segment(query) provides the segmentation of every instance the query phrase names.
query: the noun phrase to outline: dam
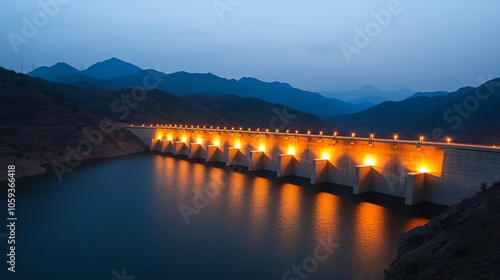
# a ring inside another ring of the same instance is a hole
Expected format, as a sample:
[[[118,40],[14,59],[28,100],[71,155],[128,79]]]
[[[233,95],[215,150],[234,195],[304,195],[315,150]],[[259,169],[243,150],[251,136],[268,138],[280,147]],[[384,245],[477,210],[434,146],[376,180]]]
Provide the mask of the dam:
[[[131,125],[126,128],[150,147],[151,151],[204,159],[208,162],[216,161],[231,165],[247,166],[249,171],[267,170],[276,172],[278,177],[295,176],[310,178],[312,184],[330,183],[352,187],[354,194],[361,194],[370,191],[404,198],[405,205],[412,205],[422,202],[427,202],[449,206],[471,196],[479,191],[482,182],[490,184],[500,179],[500,149],[494,146],[483,146],[452,143],[450,138],[444,143],[428,142],[422,137],[416,140],[401,140],[395,135],[393,139],[379,139],[371,135],[367,138],[359,137],[354,133],[349,136],[340,136],[335,132],[328,134],[299,133],[298,131],[284,131],[256,130],[237,128],[152,124],[136,126]]]

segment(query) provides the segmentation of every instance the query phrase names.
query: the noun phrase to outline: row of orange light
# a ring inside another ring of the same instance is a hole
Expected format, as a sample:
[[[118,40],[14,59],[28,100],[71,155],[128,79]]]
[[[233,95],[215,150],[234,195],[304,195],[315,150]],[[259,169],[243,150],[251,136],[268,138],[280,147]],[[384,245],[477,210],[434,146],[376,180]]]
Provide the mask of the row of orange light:
[[[182,124],[178,127],[176,126],[178,125],[171,126],[173,125],[166,125],[164,126],[175,128],[183,128]],[[397,141],[399,137],[398,135],[394,135],[393,138],[395,142]],[[447,137],[446,141],[449,145],[451,142],[451,138]],[[354,133],[351,133],[351,138],[355,139],[356,133],[352,132]],[[422,143],[425,138],[422,136],[420,136],[419,139],[421,143]],[[333,137],[337,137],[338,136],[338,132],[333,132]],[[374,140],[374,134],[370,134],[370,140]],[[311,135],[311,130],[307,130],[307,135]],[[322,130],[319,134],[320,137],[324,135]],[[231,129],[232,133],[236,130],[233,126]],[[261,131],[258,127],[256,130],[257,134]],[[288,130],[286,130],[285,134],[289,134],[291,132]],[[227,127],[223,127],[223,131],[227,131]],[[215,129],[220,131],[220,127],[217,126]],[[244,130],[240,126],[239,131],[241,132]],[[269,129],[266,129],[265,132],[269,134]],[[203,126],[203,130],[207,130],[206,126]],[[210,126],[210,130],[214,130],[213,126]],[[276,129],[275,133],[279,133],[279,129]],[[295,134],[298,134],[299,130],[295,130]],[[157,126],[162,127],[165,125],[161,125],[157,124]],[[199,125],[198,127],[197,125],[196,129],[200,129]],[[184,128],[189,128],[188,127],[187,124]],[[248,128],[248,131],[251,131],[251,128]],[[191,128],[194,129],[194,127],[192,124]],[[143,128],[146,125],[142,124]],[[132,123],[131,126],[135,126]],[[152,123],[150,126],[153,127]],[[321,142],[321,137],[320,140]]]

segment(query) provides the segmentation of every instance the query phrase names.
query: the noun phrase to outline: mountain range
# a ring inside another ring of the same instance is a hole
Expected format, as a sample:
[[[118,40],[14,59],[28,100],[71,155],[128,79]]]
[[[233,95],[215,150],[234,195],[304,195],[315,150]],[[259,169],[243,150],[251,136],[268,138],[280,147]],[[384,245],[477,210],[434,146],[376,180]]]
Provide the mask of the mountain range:
[[[323,91],[319,93],[326,97],[339,99],[347,102],[356,104],[369,103],[376,105],[381,103],[385,101],[400,101],[405,99],[411,96],[415,92],[410,89],[403,89],[391,91],[389,90],[382,90],[368,84],[360,88],[354,90],[340,91]]]
[[[417,139],[422,135],[429,141],[443,141],[444,137],[451,137],[458,142],[494,144],[500,143],[500,111],[499,90],[491,92],[487,100],[483,101],[474,96],[477,88],[465,87],[453,92],[416,92],[409,90],[392,91],[392,98],[400,101],[385,101],[384,92],[369,85],[354,91],[344,92],[344,96],[357,97],[348,102],[325,97],[318,93],[301,90],[280,82],[265,82],[252,78],[245,77],[238,80],[221,78],[213,74],[178,72],[167,74],[153,70],[143,70],[138,67],[115,58],[93,65],[82,72],[64,63],[59,63],[51,67],[41,67],[28,74],[58,83],[47,85],[64,93],[95,116],[109,115],[108,103],[137,86],[144,86],[150,89],[151,98],[144,102],[144,106],[132,113],[130,119],[142,122],[175,122],[208,123],[216,125],[238,126],[252,123],[252,119],[259,120],[261,125],[263,120],[279,116],[281,110],[290,110],[291,114],[301,116],[301,121],[295,124],[299,127],[322,130],[335,129],[346,136],[355,131],[359,136],[373,134],[381,138],[391,138],[395,134],[407,139]],[[498,80],[492,80],[486,86],[491,89],[497,89]],[[462,113],[457,107],[472,109]],[[266,118],[255,117],[262,113]],[[266,113],[258,112],[265,107]]]
[[[112,58],[105,61],[97,63],[85,70],[81,71],[65,63],[58,63],[50,67],[38,67],[27,75],[51,81],[76,85],[83,88],[92,89],[120,90],[143,85],[145,76],[153,76],[156,81],[162,81],[154,87],[170,93],[179,95],[188,94],[198,94],[221,95],[231,94],[242,97],[253,97],[269,102],[278,103],[304,112],[313,113],[321,117],[329,117],[341,114],[347,114],[361,111],[375,105],[368,100],[349,103],[338,99],[326,97],[318,93],[295,88],[286,83],[276,82],[264,82],[254,78],[244,77],[238,80],[221,78],[211,73],[189,73],[183,71],[167,74],[154,70],[145,70],[116,58]]]

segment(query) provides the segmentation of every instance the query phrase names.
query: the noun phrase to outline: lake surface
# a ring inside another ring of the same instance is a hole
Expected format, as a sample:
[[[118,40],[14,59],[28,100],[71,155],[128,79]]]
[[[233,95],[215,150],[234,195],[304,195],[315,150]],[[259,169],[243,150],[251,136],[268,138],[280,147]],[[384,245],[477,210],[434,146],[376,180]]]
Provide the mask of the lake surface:
[[[404,199],[368,193],[360,196],[352,195],[352,188],[330,184],[310,185],[308,179],[294,177],[277,179],[274,172],[249,172],[243,168],[227,168],[221,164],[210,164],[165,156],[148,154],[129,156],[81,166],[65,176],[61,184],[54,175],[18,180],[17,185],[16,274],[6,272],[7,239],[0,239],[1,279],[114,279],[118,280],[183,279],[383,279],[383,272],[397,255],[397,241],[401,234],[416,226],[422,225],[445,209],[428,204],[411,207],[404,206]],[[2,187],[1,206],[7,208],[6,188]],[[6,223],[6,208],[0,211],[2,223]],[[8,232],[3,225],[0,234]]]

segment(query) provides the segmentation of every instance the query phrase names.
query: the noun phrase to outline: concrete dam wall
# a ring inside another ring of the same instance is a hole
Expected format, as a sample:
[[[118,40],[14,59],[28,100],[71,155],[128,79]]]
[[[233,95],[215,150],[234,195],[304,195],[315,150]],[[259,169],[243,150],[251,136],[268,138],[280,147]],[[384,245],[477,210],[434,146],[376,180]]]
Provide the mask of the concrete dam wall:
[[[133,133],[154,151],[186,156],[190,158],[203,158],[207,161],[219,161],[231,165],[239,165],[248,167],[250,171],[264,169],[276,172],[279,177],[292,175],[310,178],[312,184],[327,182],[352,187],[355,195],[370,191],[404,198],[407,205],[413,205],[423,201],[444,205],[451,205],[477,192],[482,182],[490,183],[500,180],[500,149],[495,147],[426,142],[422,139],[411,141],[392,139],[360,138],[355,135],[345,137],[334,134],[324,135],[300,134],[296,131],[288,132],[249,130],[157,125],[158,126],[133,126],[125,128]]]

